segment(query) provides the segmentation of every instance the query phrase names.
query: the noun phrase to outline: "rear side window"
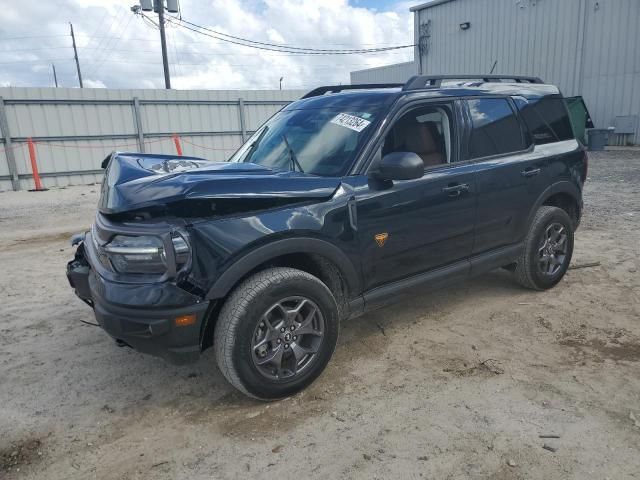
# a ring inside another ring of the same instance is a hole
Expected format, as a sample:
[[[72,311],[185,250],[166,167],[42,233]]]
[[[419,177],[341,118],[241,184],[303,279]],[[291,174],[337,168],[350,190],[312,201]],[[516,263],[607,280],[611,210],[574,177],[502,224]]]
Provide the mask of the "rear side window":
[[[524,120],[532,135],[534,143],[538,145],[567,140],[574,138],[570,119],[563,99],[555,97],[546,97],[536,101],[535,99],[518,102],[518,107]]]
[[[525,146],[521,126],[510,105],[506,99],[474,99],[467,101],[472,121],[472,129],[468,149],[468,155],[470,159],[478,158],[509,153],[524,150]]]

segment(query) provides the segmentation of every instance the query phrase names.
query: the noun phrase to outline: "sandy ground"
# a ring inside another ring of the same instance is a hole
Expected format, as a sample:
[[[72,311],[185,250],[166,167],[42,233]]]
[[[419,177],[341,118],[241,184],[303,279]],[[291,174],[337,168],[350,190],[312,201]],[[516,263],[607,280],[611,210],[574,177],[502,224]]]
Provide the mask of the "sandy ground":
[[[264,405],[245,398],[224,382],[210,350],[193,366],[177,367],[117,346],[99,329],[79,322],[92,320],[91,310],[75,298],[64,277],[64,267],[72,252],[66,239],[91,223],[99,187],[77,187],[41,193],[0,193],[0,413],[0,479],[188,479],[211,478],[387,478],[606,479],[640,478],[640,153],[614,152],[592,156],[583,223],[577,234],[573,265],[600,262],[598,266],[570,270],[564,280],[550,292],[535,293],[516,286],[506,271],[495,272],[443,292],[427,289],[410,303],[394,306],[344,324],[338,348],[326,372],[307,391],[284,401]]]

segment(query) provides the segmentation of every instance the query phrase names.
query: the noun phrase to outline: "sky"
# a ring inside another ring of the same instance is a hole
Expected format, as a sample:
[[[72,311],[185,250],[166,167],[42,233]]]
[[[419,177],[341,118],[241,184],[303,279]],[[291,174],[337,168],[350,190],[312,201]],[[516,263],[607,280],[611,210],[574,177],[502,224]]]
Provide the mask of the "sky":
[[[68,23],[73,23],[85,88],[164,88],[158,28],[129,10],[136,0],[0,0],[0,86],[23,86],[36,87],[55,86],[51,64],[55,64],[59,86],[75,88],[78,84]],[[228,34],[280,45],[326,49],[375,48],[413,44],[413,18],[408,8],[421,1],[355,0],[180,0],[182,19]],[[166,28],[172,88],[181,89],[277,89],[282,76],[282,88],[308,89],[318,85],[349,83],[349,71],[413,60],[413,48],[408,48],[373,54],[334,55],[295,55],[254,49],[219,41],[185,29],[173,23]]]

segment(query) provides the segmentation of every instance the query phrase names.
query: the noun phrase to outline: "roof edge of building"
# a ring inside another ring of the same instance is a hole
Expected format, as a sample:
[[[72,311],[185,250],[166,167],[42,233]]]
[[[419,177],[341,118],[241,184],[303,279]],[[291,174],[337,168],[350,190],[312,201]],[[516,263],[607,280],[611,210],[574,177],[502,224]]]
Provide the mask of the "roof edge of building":
[[[455,0],[432,0],[430,1],[429,1],[413,7],[410,7],[410,11],[413,12],[417,11],[422,10],[446,3],[448,3]]]
[[[412,60],[411,61],[395,63],[393,64],[384,65],[375,67],[371,67],[364,69],[351,71],[350,73],[370,72],[379,70],[384,69],[414,64],[415,62],[416,61]]]

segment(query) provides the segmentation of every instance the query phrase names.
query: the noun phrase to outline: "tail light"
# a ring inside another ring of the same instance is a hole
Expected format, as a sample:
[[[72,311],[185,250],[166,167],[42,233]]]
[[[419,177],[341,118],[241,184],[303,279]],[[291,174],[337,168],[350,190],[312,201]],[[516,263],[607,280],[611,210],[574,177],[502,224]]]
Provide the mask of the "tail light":
[[[588,172],[588,167],[589,161],[588,157],[587,152],[585,149],[583,152],[583,168],[582,181],[583,185],[586,181]]]

